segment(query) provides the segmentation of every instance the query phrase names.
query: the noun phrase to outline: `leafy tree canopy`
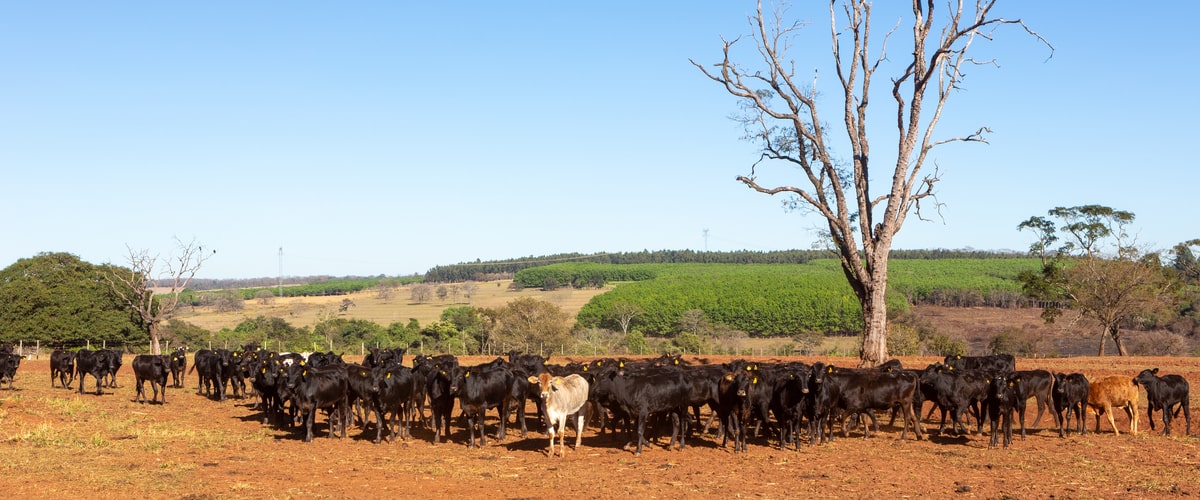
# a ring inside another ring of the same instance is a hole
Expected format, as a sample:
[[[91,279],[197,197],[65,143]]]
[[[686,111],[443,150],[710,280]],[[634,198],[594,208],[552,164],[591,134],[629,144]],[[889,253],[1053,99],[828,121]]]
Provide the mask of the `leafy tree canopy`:
[[[87,263],[70,253],[41,253],[33,257],[22,259],[0,271],[0,342],[32,341],[76,343],[84,341],[141,342],[148,340],[148,335],[116,298],[110,286],[99,277],[103,267]]]

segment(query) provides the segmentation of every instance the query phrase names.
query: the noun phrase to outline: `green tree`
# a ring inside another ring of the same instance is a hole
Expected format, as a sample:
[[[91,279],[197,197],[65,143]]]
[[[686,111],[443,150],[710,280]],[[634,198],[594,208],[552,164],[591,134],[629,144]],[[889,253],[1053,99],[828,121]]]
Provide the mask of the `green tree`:
[[[745,138],[762,146],[748,174],[736,179],[758,193],[791,196],[785,205],[818,214],[826,225],[829,246],[837,252],[845,276],[861,306],[864,325],[859,365],[874,366],[886,361],[888,263],[894,238],[911,212],[922,218],[921,202],[936,204],[934,186],[940,179],[936,167],[926,172],[926,162],[935,147],[952,142],[986,142],[987,126],[967,135],[943,138],[934,133],[949,97],[959,88],[975,60],[967,53],[978,36],[990,40],[998,27],[1014,24],[1041,39],[1020,20],[992,17],[993,0],[971,3],[949,3],[948,12],[934,16],[934,2],[912,1],[912,14],[903,30],[889,22],[881,23],[886,33],[877,31],[872,24],[872,4],[866,0],[851,0],[836,8],[831,1],[828,11],[834,74],[834,98],[817,94],[816,75],[796,74],[795,68],[813,68],[813,63],[791,61],[787,51],[804,23],[782,20],[785,9],[776,9],[773,16],[764,15],[761,2],[751,21],[753,42],[761,61],[747,65],[732,60],[738,38],[723,41],[723,59],[714,65],[692,64],[742,103]],[[891,103],[892,128],[881,137],[895,138],[894,148],[871,149],[869,139],[878,135],[868,131],[870,103]],[[800,183],[776,185],[758,179],[759,170],[777,165],[799,175]],[[911,50],[888,52],[869,43],[911,29]],[[896,70],[890,79],[890,99],[872,99],[871,86],[878,69]],[[842,141],[833,140],[836,132],[818,112],[828,106],[843,127]],[[841,141],[849,144],[849,152],[838,154],[832,148]],[[870,171],[873,164],[892,167],[891,171]],[[808,55],[818,53],[804,46],[799,52]]]
[[[100,279],[102,269],[68,253],[40,253],[31,258],[20,259],[0,272],[0,342],[34,341],[53,342],[85,341],[144,342],[148,339],[146,332],[125,307],[111,288]]]
[[[1113,341],[1120,356],[1128,354],[1121,332],[1122,326],[1143,317],[1169,310],[1174,306],[1179,286],[1173,272],[1164,268],[1155,253],[1142,253],[1129,238],[1126,228],[1135,220],[1135,214],[1099,205],[1085,205],[1074,207],[1057,207],[1048,212],[1049,217],[1032,217],[1018,225],[1018,230],[1032,230],[1037,238],[1030,251],[1042,257],[1043,266],[1040,272],[1024,272],[1019,277],[1024,286],[1025,293],[1043,302],[1043,318],[1051,323],[1067,309],[1076,310],[1081,316],[1094,318],[1102,326],[1098,354],[1104,356],[1108,339]]]
[[[440,317],[442,321],[452,324],[460,332],[471,349],[482,352],[487,344],[487,336],[485,326],[486,320],[480,309],[470,306],[458,306],[444,309]]]
[[[635,330],[625,334],[622,343],[630,354],[643,354],[649,352],[649,347],[644,335],[639,331]]]

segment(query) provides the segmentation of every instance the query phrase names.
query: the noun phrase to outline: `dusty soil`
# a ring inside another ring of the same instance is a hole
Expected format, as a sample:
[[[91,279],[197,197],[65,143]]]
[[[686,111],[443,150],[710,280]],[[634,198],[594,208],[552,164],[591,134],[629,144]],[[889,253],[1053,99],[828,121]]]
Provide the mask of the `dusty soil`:
[[[323,424],[314,443],[302,443],[301,434],[260,424],[260,414],[245,400],[213,401],[196,394],[194,374],[183,389],[171,389],[165,405],[134,404],[134,381],[127,358],[116,387],[100,396],[50,386],[47,360],[24,361],[13,390],[0,390],[0,489],[6,498],[63,497],[98,494],[135,498],[377,498],[412,496],[556,498],[575,497],[679,498],[685,496],[787,498],[821,496],[837,497],[1087,498],[1183,496],[1200,495],[1200,452],[1197,437],[1185,437],[1182,417],[1174,424],[1171,438],[1150,430],[1141,404],[1140,434],[1130,436],[1128,419],[1118,416],[1119,437],[1103,422],[1101,432],[1077,435],[1059,438],[1049,417],[1009,449],[987,449],[987,435],[899,440],[899,429],[887,427],[867,440],[857,433],[828,444],[783,451],[763,438],[752,440],[748,452],[735,455],[712,436],[692,438],[683,452],[653,445],[639,456],[622,449],[623,442],[586,430],[582,448],[559,458],[546,456],[547,439],[534,421],[526,438],[513,431],[502,443],[494,440],[496,417],[490,416],[488,447],[470,449],[462,426],[453,427],[452,442],[433,445],[428,430],[416,428],[410,441],[377,445],[353,426],[348,439],[326,439]],[[1090,378],[1111,374],[1131,377],[1144,368],[1158,366],[1163,373],[1180,373],[1200,388],[1200,362],[1192,358],[1110,358],[1019,359],[1017,368],[1083,372]],[[804,358],[851,367],[853,358]],[[901,358],[907,366],[925,366],[933,358]]]

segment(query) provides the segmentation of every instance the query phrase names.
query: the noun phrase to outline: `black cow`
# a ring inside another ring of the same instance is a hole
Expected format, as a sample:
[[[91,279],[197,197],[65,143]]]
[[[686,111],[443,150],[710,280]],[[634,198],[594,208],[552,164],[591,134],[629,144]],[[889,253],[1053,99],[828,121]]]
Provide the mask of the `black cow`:
[[[311,442],[313,438],[313,427],[317,410],[325,408],[328,412],[329,430],[328,437],[332,438],[339,424],[342,438],[346,438],[346,424],[349,418],[348,405],[348,385],[346,369],[344,365],[334,364],[316,368],[305,366],[293,368],[287,385],[292,396],[292,400],[304,422],[306,435],[303,442]]]
[[[941,433],[944,429],[946,412],[950,412],[954,432],[960,435],[968,430],[962,422],[962,414],[969,411],[977,417],[978,425],[977,431],[981,432],[983,418],[980,406],[986,398],[988,389],[987,374],[979,370],[961,370],[942,364],[933,364],[926,368],[921,377],[922,383],[930,384],[935,395],[934,400],[943,413],[938,432]]]
[[[421,379],[412,369],[396,364],[377,367],[373,373],[375,384],[377,388],[376,408],[378,409],[379,423],[374,443],[380,443],[382,428],[387,428],[390,442],[397,435],[406,440],[410,435],[410,424],[415,406],[415,398],[418,394],[417,387],[421,385]]]
[[[280,395],[280,385],[285,385],[287,381],[286,373],[279,357],[269,354],[264,356],[260,356],[255,364],[250,377],[252,386],[259,397],[259,405],[263,412],[262,424],[267,424],[274,419],[277,423],[283,421],[283,401]]]
[[[471,367],[457,367],[453,373],[450,390],[458,399],[461,410],[466,418],[469,432],[469,447],[475,447],[475,434],[478,430],[480,437],[480,447],[486,447],[486,437],[484,415],[487,410],[495,408],[498,412],[499,420],[498,440],[503,441],[506,436],[506,421],[512,399],[512,391],[516,378],[511,370],[505,366],[485,364]]]
[[[100,351],[94,351],[83,349],[77,352],[75,369],[79,380],[79,385],[78,392],[83,395],[84,389],[85,375],[91,375],[96,381],[96,395],[102,395],[101,383],[110,372],[109,357]]]
[[[898,408],[904,418],[901,439],[906,439],[909,426],[913,427],[918,440],[924,438],[920,421],[913,411],[912,402],[915,392],[919,390],[920,381],[915,374],[908,372],[882,372],[872,369],[864,370],[836,370],[826,375],[824,384],[833,384],[838,386],[839,396],[833,406],[844,413],[842,419],[859,414],[865,413],[871,418],[872,424],[877,426],[874,411]],[[864,438],[869,437],[869,427],[864,424]],[[843,421],[843,437],[848,435],[848,428]]]
[[[146,381],[150,382],[153,392],[153,398],[149,401],[152,403],[159,402],[159,393],[161,387],[162,397],[161,403],[165,405],[165,395],[168,376],[170,372],[170,356],[144,354],[135,356],[132,362],[136,383],[136,391],[135,402],[143,403],[146,401],[144,387]]]
[[[429,365],[432,369],[426,379],[426,392],[430,403],[432,426],[434,430],[433,444],[438,444],[442,439],[449,440],[451,414],[454,406],[455,395],[451,389],[455,371],[458,367],[457,360],[444,359],[438,362],[433,362]]]
[[[1006,372],[1002,373],[995,373],[988,377],[988,393],[985,403],[990,421],[990,437],[989,448],[995,448],[1002,434],[1003,438],[1003,447],[1007,448],[1012,441],[1012,420],[1014,411],[1018,403],[1027,399],[1021,392],[1022,386],[1019,375],[1013,372]]]
[[[720,379],[718,386],[718,411],[721,415],[724,434],[721,447],[725,447],[730,436],[734,439],[734,453],[746,451],[747,432],[751,421],[751,417],[754,406],[754,394],[760,387],[758,374],[751,371],[744,370],[729,373]]]
[[[245,378],[247,374],[243,362],[244,351],[233,351],[225,349],[219,349],[215,352],[222,358],[220,379],[223,384],[228,384],[232,397],[241,398],[246,398],[246,393]],[[224,385],[222,385],[222,390],[219,399],[223,401],[225,398]]]
[[[1039,423],[1044,411],[1049,409],[1057,427],[1059,425],[1057,412],[1053,412],[1053,393],[1054,377],[1048,370],[1024,370],[1015,372],[1020,383],[1020,394],[1025,397],[1016,403],[1017,417],[1021,427],[1021,436],[1024,440],[1026,436],[1025,414],[1028,398],[1034,398],[1038,408],[1038,412],[1032,425],[1036,427]]]
[[[1077,433],[1086,435],[1086,428],[1084,420],[1084,415],[1087,403],[1090,384],[1086,377],[1079,373],[1066,374],[1058,373],[1054,376],[1053,396],[1054,400],[1054,411],[1058,414],[1059,430],[1060,437],[1064,437],[1073,413],[1077,422]]]
[[[15,375],[22,359],[21,355],[13,353],[0,353],[0,388],[2,388],[5,381],[7,381],[10,390],[14,390]]]
[[[104,381],[106,387],[113,388],[117,388],[116,377],[118,370],[122,367],[123,359],[121,353],[111,349],[103,349],[96,352],[108,358],[108,370],[107,375]]]
[[[169,367],[172,379],[172,386],[176,388],[183,388],[183,376],[186,371],[187,366],[186,347],[178,347],[170,356],[170,363]]]
[[[522,436],[525,436],[526,426],[524,416],[524,410],[527,400],[532,399],[537,407],[537,414],[541,419],[545,414],[545,402],[538,396],[539,390],[528,382],[529,377],[536,377],[548,371],[546,364],[550,358],[535,354],[521,353],[515,350],[509,352],[509,360],[517,380],[513,393],[513,405],[517,410],[518,418],[522,431]]]
[[[1173,416],[1173,411],[1176,417],[1181,407],[1186,423],[1186,434],[1190,434],[1189,384],[1186,379],[1179,375],[1171,374],[1159,377],[1157,368],[1143,370],[1133,380],[1134,385],[1140,385],[1146,390],[1148,403],[1147,416],[1152,430],[1155,429],[1153,413],[1156,409],[1162,411],[1162,417],[1165,435],[1170,435],[1170,422]]]
[[[812,444],[832,442],[832,425],[837,412],[835,406],[836,401],[840,398],[839,387],[835,384],[828,383],[827,377],[834,372],[836,368],[817,361],[811,368],[808,383],[810,397],[812,398],[805,415],[809,422],[809,436]]]
[[[376,414],[377,432],[377,444],[379,435],[378,429],[382,422],[381,410],[378,401],[378,388],[373,373],[373,369],[364,365],[349,363],[344,365],[347,377],[347,386],[348,390],[347,399],[349,407],[354,419],[365,432],[372,411]]]
[[[55,387],[55,380],[57,379],[63,388],[69,388],[74,379],[76,353],[60,349],[55,349],[52,353],[50,359],[52,388]]]
[[[688,428],[687,409],[690,403],[690,384],[683,371],[669,368],[650,368],[630,370],[618,368],[623,363],[617,362],[618,367],[608,367],[596,380],[595,395],[604,406],[622,412],[635,420],[636,434],[635,454],[639,456],[645,443],[647,421],[654,415],[665,414],[670,417],[672,424],[672,433],[668,448],[672,448],[677,441],[681,450],[685,447],[685,439]],[[634,445],[632,441],[625,446]]]
[[[977,356],[972,356],[950,355],[946,356],[943,363],[958,370],[981,370],[1007,372],[1016,371],[1015,362],[1015,357],[1010,354],[995,354],[997,355]]]
[[[363,365],[367,367],[372,368],[387,366],[392,364],[399,365],[403,364],[403,357],[408,350],[404,348],[393,348],[383,349],[375,347],[368,350],[370,351],[364,358]]]
[[[202,349],[196,353],[191,371],[194,370],[198,376],[198,382],[197,393],[210,397],[214,397],[220,401],[225,401],[225,376],[229,369],[229,358],[218,351]]]

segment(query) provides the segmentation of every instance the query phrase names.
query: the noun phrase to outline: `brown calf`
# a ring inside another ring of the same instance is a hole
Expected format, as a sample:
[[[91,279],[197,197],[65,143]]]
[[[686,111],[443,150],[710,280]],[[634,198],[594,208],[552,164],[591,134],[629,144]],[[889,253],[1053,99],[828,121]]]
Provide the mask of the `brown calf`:
[[[1113,408],[1124,408],[1130,419],[1130,434],[1137,435],[1138,421],[1137,409],[1139,394],[1137,386],[1132,383],[1131,378],[1122,376],[1108,376],[1092,382],[1089,386],[1087,405],[1096,413],[1096,432],[1099,432],[1100,422],[1100,415],[1106,414],[1115,434],[1119,435],[1114,419]]]

